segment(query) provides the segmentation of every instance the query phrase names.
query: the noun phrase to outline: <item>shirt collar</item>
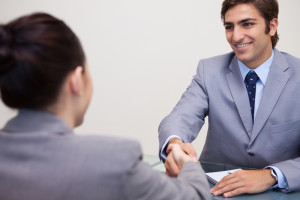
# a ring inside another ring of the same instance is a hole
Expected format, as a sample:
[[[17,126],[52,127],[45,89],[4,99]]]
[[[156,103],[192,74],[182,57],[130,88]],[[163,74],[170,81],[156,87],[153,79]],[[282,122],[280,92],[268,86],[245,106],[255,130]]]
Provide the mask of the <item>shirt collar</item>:
[[[272,49],[272,53],[269,59],[252,71],[255,71],[255,73],[256,73],[263,84],[264,85],[265,85],[271,65],[273,61],[274,56],[274,52]],[[253,70],[249,68],[244,64],[240,61],[238,59],[238,65],[243,79],[244,81],[245,77],[250,70]]]

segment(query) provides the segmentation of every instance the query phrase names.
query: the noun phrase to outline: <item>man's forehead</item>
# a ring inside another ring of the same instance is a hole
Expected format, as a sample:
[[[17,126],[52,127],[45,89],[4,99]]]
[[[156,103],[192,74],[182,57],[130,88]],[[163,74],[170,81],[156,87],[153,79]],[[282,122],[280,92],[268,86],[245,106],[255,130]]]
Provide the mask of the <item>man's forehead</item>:
[[[259,11],[258,11],[254,5],[247,3],[249,4],[239,4],[229,9],[228,10],[225,14],[224,21],[224,23],[236,23],[245,20],[249,19],[256,20],[260,15]]]

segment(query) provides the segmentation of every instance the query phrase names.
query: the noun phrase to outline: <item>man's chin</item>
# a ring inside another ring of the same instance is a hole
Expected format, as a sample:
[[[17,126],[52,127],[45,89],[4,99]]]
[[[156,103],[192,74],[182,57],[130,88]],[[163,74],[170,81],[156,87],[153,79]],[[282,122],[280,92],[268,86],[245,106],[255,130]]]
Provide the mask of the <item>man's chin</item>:
[[[75,127],[78,127],[83,124],[84,120],[84,116],[82,117],[76,121]]]

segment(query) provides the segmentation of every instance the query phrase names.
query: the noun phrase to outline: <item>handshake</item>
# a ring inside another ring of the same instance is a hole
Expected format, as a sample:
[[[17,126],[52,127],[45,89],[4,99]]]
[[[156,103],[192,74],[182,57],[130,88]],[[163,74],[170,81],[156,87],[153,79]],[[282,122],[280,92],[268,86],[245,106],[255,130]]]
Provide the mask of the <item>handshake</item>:
[[[198,162],[198,159],[197,154],[191,143],[184,143],[179,139],[175,138],[170,140],[168,146],[166,150],[166,152],[168,155],[165,164],[166,170],[166,174],[171,177],[177,177],[177,174],[178,176],[180,170],[185,163],[189,161]]]

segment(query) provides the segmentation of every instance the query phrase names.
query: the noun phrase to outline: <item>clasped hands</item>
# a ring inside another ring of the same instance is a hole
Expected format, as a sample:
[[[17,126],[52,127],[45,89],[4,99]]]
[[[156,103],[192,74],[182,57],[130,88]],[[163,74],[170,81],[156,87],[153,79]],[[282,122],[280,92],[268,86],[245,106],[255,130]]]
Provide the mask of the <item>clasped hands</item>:
[[[225,197],[230,197],[245,193],[251,194],[264,192],[275,184],[276,182],[275,178],[271,174],[271,169],[261,169],[259,170],[239,170],[233,173],[226,176],[213,187],[210,191],[215,196],[219,195],[223,195]],[[183,158],[198,162],[197,158],[197,154],[193,146],[189,143],[184,143],[178,139],[174,139],[173,141],[171,140],[166,151],[168,155],[165,164],[166,170],[166,174],[171,177],[176,177],[184,163],[178,164],[180,155],[185,157]],[[176,144],[176,148],[173,147],[174,143]],[[177,152],[172,152],[175,150]]]

